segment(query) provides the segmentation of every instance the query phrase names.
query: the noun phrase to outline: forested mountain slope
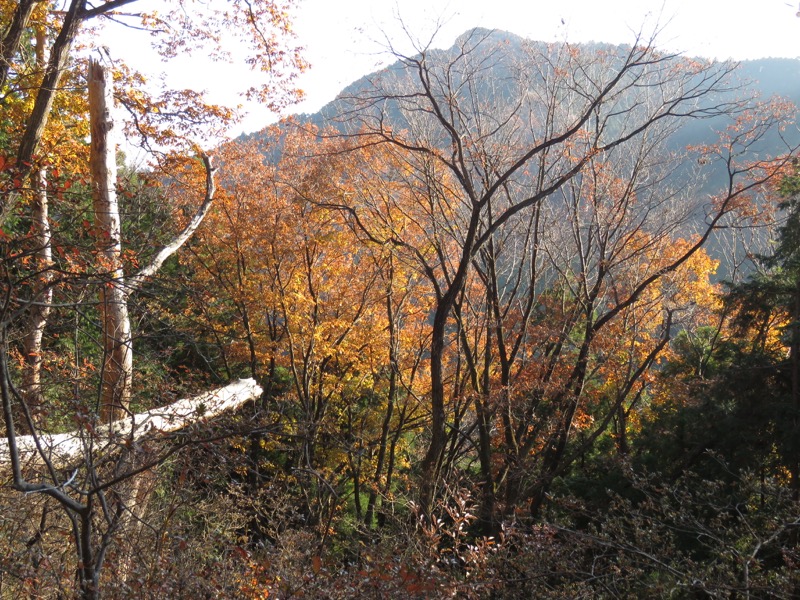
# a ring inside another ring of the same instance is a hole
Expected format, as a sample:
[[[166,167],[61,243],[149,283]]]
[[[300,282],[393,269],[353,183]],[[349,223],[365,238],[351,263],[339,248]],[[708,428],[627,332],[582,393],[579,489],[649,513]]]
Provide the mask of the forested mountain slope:
[[[800,106],[800,59],[780,58],[763,58],[763,59],[739,61],[735,78],[740,86],[742,97],[756,96],[766,100],[773,96],[778,96]],[[724,121],[691,121],[684,124],[679,132],[675,134],[672,145],[677,149],[689,144],[707,143],[714,140],[713,130],[723,125]],[[297,115],[298,122],[309,123],[321,128],[336,126],[340,121],[341,102],[335,98],[316,113]],[[523,60],[523,45],[532,45],[545,49],[546,43],[528,40],[509,32],[493,31],[490,39],[496,43],[511,47],[514,54]],[[337,98],[356,95],[367,86],[368,82],[376,77],[397,76],[401,69],[400,63],[395,63],[380,71],[364,76],[344,88]],[[594,52],[599,51],[624,53],[628,47],[605,44],[578,43],[573,46],[583,52]],[[437,51],[431,54],[433,60],[450,55],[457,51],[457,45],[448,50]],[[776,136],[771,139],[767,149],[777,153],[783,147]],[[260,133],[254,132],[242,138],[259,137]],[[702,59],[687,56],[686,61]],[[502,73],[497,73],[498,78],[504,77]]]
[[[415,569],[401,589],[420,594],[474,593],[474,597],[651,597],[745,594],[791,598],[796,593],[798,461],[798,332],[791,327],[796,280],[788,257],[757,261],[797,233],[776,223],[795,199],[796,107],[773,94],[798,98],[796,61],[764,59],[737,66],[663,54],[645,39],[633,46],[540,44],[501,32],[469,30],[449,49],[424,48],[350,85],[324,109],[243,139],[231,146],[230,209],[203,251],[218,277],[233,266],[253,279],[230,287],[254,300],[231,304],[250,325],[240,332],[239,353],[248,341],[252,363],[273,379],[284,365],[296,389],[275,395],[284,416],[289,405],[301,434],[285,458],[317,494],[303,505],[317,523],[329,516],[325,498],[340,497],[343,518],[366,535],[403,529],[404,515],[434,550],[432,578]],[[397,592],[397,579],[382,580],[368,560],[356,559],[363,569],[357,588]],[[228,234],[240,239],[235,252],[214,255]],[[720,276],[740,282],[730,287],[717,284]]]
[[[516,80],[515,85],[507,85],[505,102],[516,96],[534,93],[552,73],[544,68],[532,75],[527,73],[529,89],[520,86],[519,69],[525,69],[534,54],[553,62],[563,47],[524,39],[512,33],[477,29],[462,34],[451,49],[428,50],[425,58],[430,63],[446,64],[462,53],[464,40],[477,35],[485,39],[476,52],[490,72],[482,84],[486,88],[469,89],[479,101],[483,93],[488,98],[496,92],[489,89],[497,82]],[[711,198],[729,185],[728,174],[723,169],[704,168],[708,158],[698,159],[695,151],[699,148],[711,148],[734,125],[733,112],[710,114],[684,119],[672,129],[658,149],[672,166],[664,176],[663,184],[673,189],[686,188],[689,181],[696,198]],[[723,91],[715,92],[720,103],[736,102],[751,99],[758,101],[784,100],[800,106],[800,59],[767,58],[739,62],[727,77]],[[381,70],[365,76],[349,85],[332,101],[316,113],[295,116],[294,125],[311,126],[323,131],[328,128],[344,133],[352,133],[362,125],[352,111],[351,100],[360,96],[376,82],[383,86],[398,84],[409,77],[408,66],[399,61]],[[742,265],[731,263],[731,254],[743,255],[751,251],[765,252],[771,235],[765,230],[749,233],[761,237],[745,242],[754,248],[743,248],[743,240],[719,235],[708,243],[713,256],[722,261],[717,277],[726,279],[734,275]],[[795,126],[766,130],[757,142],[747,144],[746,152],[754,159],[786,154],[800,139],[800,133]],[[631,47],[596,43],[573,45],[571,51],[587,56],[599,53],[616,57],[620,62]],[[396,105],[385,103],[383,119],[386,125],[401,130],[409,126],[405,116],[398,111]],[[704,216],[698,209],[695,221],[686,223],[683,232],[688,236],[702,228]],[[265,130],[240,138],[269,140],[276,130]],[[675,60],[690,69],[702,59],[684,57]],[[270,160],[279,160],[281,146],[270,143]],[[503,47],[502,65],[492,59],[498,47]],[[537,134],[536,126],[532,124],[529,132],[534,138]],[[610,60],[606,68],[613,69],[615,61]]]

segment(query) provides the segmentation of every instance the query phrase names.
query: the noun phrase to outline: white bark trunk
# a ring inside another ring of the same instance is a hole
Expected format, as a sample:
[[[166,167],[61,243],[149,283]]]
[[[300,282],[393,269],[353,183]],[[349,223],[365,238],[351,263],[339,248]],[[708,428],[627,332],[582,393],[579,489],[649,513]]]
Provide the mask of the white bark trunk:
[[[112,116],[113,98],[110,76],[100,64],[92,60],[89,65],[88,79],[91,134],[91,149],[90,160],[96,231],[97,265],[103,280],[100,292],[100,306],[104,352],[100,408],[101,419],[105,422],[117,421],[126,414],[130,401],[133,365],[131,331],[127,302],[128,298],[122,266],[121,224],[116,192],[116,148],[113,135],[114,125]]]
[[[32,173],[31,180],[34,193],[32,208],[32,225],[36,247],[36,267],[38,271],[34,302],[30,308],[30,323],[28,331],[23,339],[24,362],[22,372],[22,383],[21,390],[29,411],[35,422],[40,412],[44,401],[41,386],[42,352],[42,344],[44,333],[50,313],[53,294],[51,284],[53,279],[52,264],[51,229],[49,219],[47,172],[45,167],[40,166]],[[46,33],[43,27],[36,27],[35,33],[36,39],[35,57],[37,66],[43,70],[46,64],[45,53]],[[23,431],[29,428],[22,418],[20,424]]]
[[[46,173],[44,168],[40,168],[33,175],[35,194],[32,213],[33,226],[35,230],[34,238],[37,246],[36,254],[38,274],[37,289],[33,303],[30,308],[30,326],[23,340],[24,361],[22,372],[22,382],[21,391],[28,408],[35,421],[43,403],[43,396],[41,388],[42,340],[49,315],[53,292],[50,286],[53,276],[51,269],[52,263],[51,231],[49,222]],[[27,429],[27,425],[23,425],[23,429]]]

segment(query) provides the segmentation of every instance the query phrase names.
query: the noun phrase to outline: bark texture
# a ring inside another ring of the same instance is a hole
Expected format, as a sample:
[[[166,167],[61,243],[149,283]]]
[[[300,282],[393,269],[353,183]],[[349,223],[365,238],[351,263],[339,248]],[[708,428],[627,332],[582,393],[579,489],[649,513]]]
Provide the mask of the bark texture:
[[[122,259],[121,222],[116,192],[117,171],[116,166],[116,147],[114,142],[113,99],[110,76],[99,63],[90,60],[88,78],[91,131],[91,147],[90,162],[95,223],[97,266],[102,279],[99,296],[104,355],[100,404],[101,419],[105,422],[115,421],[124,417],[130,402],[133,366],[131,328],[127,304],[128,292],[125,286]]]

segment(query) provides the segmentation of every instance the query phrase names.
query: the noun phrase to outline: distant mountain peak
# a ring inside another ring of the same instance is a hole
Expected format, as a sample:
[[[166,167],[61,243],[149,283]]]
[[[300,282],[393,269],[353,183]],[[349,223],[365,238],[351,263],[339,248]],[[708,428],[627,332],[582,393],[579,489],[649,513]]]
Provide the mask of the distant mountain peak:
[[[755,91],[763,98],[778,95],[792,101],[796,104],[800,104],[800,60],[783,58],[767,58],[763,59],[741,61],[737,75],[743,87]],[[475,27],[462,32],[450,48],[430,48],[429,58],[434,61],[441,60],[445,61],[458,55],[467,46],[474,46],[478,44],[505,44],[517,49],[528,48],[540,48],[542,52],[547,52],[546,48],[551,45],[541,41],[531,40],[507,31],[482,27]],[[315,124],[321,127],[329,125],[335,120],[342,98],[356,95],[381,78],[389,80],[404,71],[405,67],[398,61],[366,75],[350,83],[333,99],[317,112],[312,114],[298,115],[301,121]],[[603,51],[608,53],[619,52],[624,53],[631,47],[626,44],[615,44],[600,42],[582,42],[571,44],[573,48],[589,52]]]
[[[466,31],[457,37],[454,43],[454,47],[461,47],[470,42],[475,42],[489,38],[493,38],[499,41],[506,41],[521,42],[526,39],[514,33],[497,29],[490,29],[482,27],[476,27]]]

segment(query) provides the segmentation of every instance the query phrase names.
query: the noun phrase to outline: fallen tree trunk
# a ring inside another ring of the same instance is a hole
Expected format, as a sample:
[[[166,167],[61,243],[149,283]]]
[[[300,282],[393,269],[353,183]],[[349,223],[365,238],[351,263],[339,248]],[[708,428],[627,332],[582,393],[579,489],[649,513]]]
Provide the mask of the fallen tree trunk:
[[[149,435],[173,432],[207,421],[225,412],[239,407],[249,400],[257,398],[263,391],[254,379],[241,379],[226,386],[191,398],[179,400],[169,405],[130,416],[107,425],[92,427],[88,426],[66,433],[16,436],[16,446],[22,465],[41,462],[45,456],[57,468],[73,464],[84,456],[90,444],[95,455],[124,446],[128,447]],[[0,465],[11,464],[11,455],[8,438],[0,441]]]

